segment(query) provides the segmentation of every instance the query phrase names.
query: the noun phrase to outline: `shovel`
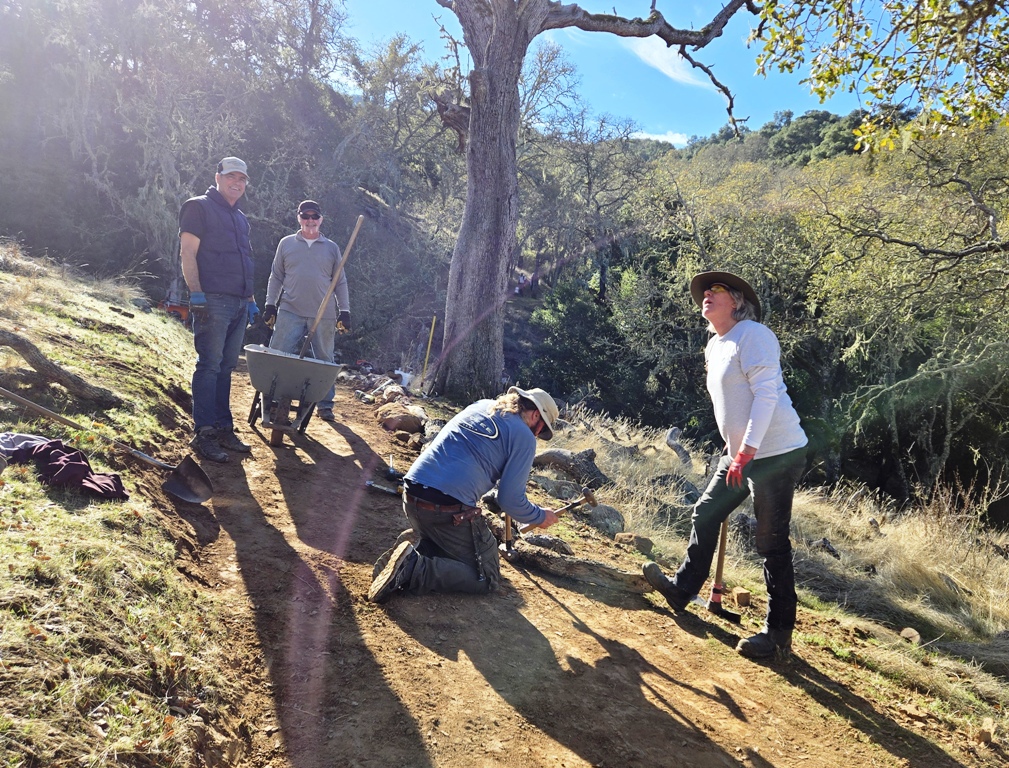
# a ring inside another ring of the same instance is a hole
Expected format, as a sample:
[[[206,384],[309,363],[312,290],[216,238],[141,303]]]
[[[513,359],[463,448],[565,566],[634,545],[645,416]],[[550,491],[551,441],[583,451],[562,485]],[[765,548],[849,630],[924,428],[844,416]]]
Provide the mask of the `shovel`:
[[[708,611],[726,620],[737,624],[741,623],[741,614],[727,609],[723,604],[722,599],[724,592],[723,573],[727,542],[728,523],[726,519],[721,526],[715,573],[709,600],[705,602],[700,598],[695,598],[695,601],[707,608]]]
[[[210,499],[213,493],[212,483],[202,468],[189,455],[177,466],[166,464],[124,444],[95,432],[101,438],[141,460],[171,473],[161,486],[165,492],[184,501],[201,504]],[[87,432],[86,428],[46,408],[0,387],[0,395],[54,420],[79,430]]]

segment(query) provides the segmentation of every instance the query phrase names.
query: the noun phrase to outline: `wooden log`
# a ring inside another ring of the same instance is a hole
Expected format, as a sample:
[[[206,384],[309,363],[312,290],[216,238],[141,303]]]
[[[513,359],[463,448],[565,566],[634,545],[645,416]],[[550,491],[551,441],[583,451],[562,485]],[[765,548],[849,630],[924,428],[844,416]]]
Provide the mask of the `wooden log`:
[[[613,590],[641,594],[653,591],[653,587],[647,582],[641,572],[628,572],[603,563],[574,556],[561,554],[529,544],[519,539],[513,542],[513,547],[505,559],[514,566],[539,570],[554,575]]]
[[[113,407],[122,405],[122,399],[109,390],[90,384],[80,377],[66,370],[49,360],[34,344],[24,337],[6,330],[0,330],[0,346],[8,346],[20,354],[46,381],[59,383],[76,396],[105,407]]]

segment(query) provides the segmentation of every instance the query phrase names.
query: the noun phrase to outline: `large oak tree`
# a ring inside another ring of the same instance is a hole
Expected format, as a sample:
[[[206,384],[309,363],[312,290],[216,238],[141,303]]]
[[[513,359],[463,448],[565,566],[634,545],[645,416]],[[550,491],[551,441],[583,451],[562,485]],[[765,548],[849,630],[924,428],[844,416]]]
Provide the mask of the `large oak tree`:
[[[469,119],[467,143],[468,185],[466,206],[451,264],[445,318],[444,353],[435,378],[434,389],[452,396],[492,395],[498,389],[503,365],[503,315],[509,258],[515,247],[519,207],[516,156],[516,141],[520,116],[519,82],[525,55],[533,39],[547,30],[570,27],[628,37],[658,36],[671,46],[701,48],[720,35],[730,18],[748,5],[744,0],[730,0],[713,18],[710,23],[698,30],[673,28],[653,6],[647,19],[627,19],[614,15],[589,13],[577,5],[544,0],[435,0],[457,16],[473,62],[469,77]]]

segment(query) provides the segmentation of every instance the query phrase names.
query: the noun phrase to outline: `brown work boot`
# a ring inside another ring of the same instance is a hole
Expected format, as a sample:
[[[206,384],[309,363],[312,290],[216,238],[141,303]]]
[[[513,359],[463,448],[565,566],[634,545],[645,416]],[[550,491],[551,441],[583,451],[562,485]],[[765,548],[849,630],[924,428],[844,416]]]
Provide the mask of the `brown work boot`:
[[[190,444],[197,453],[204,458],[211,461],[221,463],[225,463],[229,461],[229,454],[221,448],[218,442],[216,429],[212,427],[203,427],[197,431]]]
[[[414,547],[409,541],[403,541],[396,547],[384,568],[373,581],[369,590],[368,597],[369,601],[380,604],[386,602],[397,592],[403,591],[409,584],[418,556]]]
[[[251,446],[240,440],[234,430],[224,429],[217,430],[217,438],[218,442],[221,447],[234,452],[247,453],[251,452]]]
[[[664,597],[671,608],[677,613],[685,612],[692,596],[688,594],[665,575],[657,563],[650,561],[643,565],[643,574],[648,582]]]
[[[770,629],[765,627],[761,632],[748,638],[741,639],[736,647],[737,652],[746,658],[757,659],[776,657],[781,658],[786,658],[790,655],[792,630]]]

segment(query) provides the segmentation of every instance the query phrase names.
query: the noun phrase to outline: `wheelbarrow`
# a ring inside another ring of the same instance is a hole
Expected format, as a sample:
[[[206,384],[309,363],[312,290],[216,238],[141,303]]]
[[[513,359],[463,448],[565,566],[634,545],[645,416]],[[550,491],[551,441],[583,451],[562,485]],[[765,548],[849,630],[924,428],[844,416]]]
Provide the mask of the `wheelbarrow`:
[[[262,427],[271,431],[269,442],[271,446],[281,446],[285,434],[304,434],[317,403],[329,392],[342,365],[282,352],[259,344],[244,346],[250,382],[256,391],[249,416],[250,427],[260,418]],[[294,419],[289,418],[292,405],[296,405],[296,415]]]

